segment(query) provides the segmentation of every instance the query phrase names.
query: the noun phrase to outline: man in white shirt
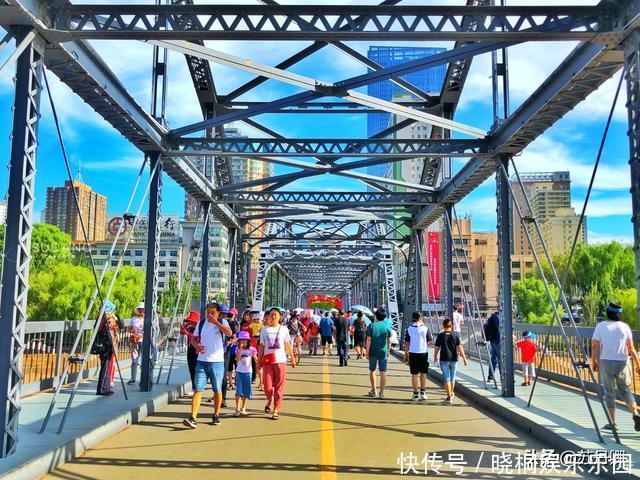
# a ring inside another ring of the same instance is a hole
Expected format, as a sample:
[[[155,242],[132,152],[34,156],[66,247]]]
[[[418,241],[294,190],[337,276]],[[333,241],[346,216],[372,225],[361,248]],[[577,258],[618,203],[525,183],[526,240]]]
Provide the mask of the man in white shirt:
[[[413,390],[413,401],[418,402],[423,400],[427,400],[426,386],[427,382],[428,362],[428,345],[432,340],[432,335],[428,328],[423,322],[423,318],[421,312],[414,312],[412,315],[412,323],[407,329],[404,346],[404,361],[409,364]],[[418,383],[420,383],[420,391],[418,391]]]
[[[222,381],[225,375],[224,361],[225,341],[225,336],[232,337],[232,331],[227,321],[220,317],[221,306],[216,302],[211,302],[206,306],[205,315],[206,319],[200,321],[195,330],[191,342],[198,354],[195,370],[195,391],[192,399],[191,416],[183,421],[184,425],[192,429],[197,427],[197,416],[202,395],[208,379],[211,383],[215,401],[212,425],[220,425],[219,414],[222,402]]]
[[[595,328],[592,339],[592,367],[595,372],[599,372],[599,376],[605,392],[605,402],[613,424],[607,424],[604,428],[610,430],[615,428],[616,409],[615,405],[616,397],[616,386],[621,397],[633,415],[635,431],[640,431],[640,418],[634,396],[631,390],[631,377],[628,362],[630,356],[636,369],[640,374],[640,360],[634,346],[632,333],[628,325],[622,321],[622,307],[611,302],[606,308],[607,320],[599,323]]]
[[[464,323],[464,318],[462,313],[463,307],[460,303],[454,307],[452,322],[453,322],[453,331],[461,335],[462,326]]]

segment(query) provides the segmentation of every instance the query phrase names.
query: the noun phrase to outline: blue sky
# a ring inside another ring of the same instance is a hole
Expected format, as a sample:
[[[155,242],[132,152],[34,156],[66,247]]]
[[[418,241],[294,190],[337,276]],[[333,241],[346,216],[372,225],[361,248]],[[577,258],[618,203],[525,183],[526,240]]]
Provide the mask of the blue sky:
[[[54,99],[62,121],[62,130],[74,168],[81,162],[83,179],[97,191],[108,196],[108,211],[122,214],[142,159],[141,154],[50,73]],[[609,81],[527,148],[517,160],[520,171],[567,170],[571,171],[573,205],[577,210],[581,207],[608,112],[619,76]],[[630,242],[632,237],[626,110],[626,95],[623,88],[604,152],[593,195],[587,210],[590,241],[620,240]],[[539,42],[510,48],[511,96],[513,110],[537,87],[574,47],[574,43],[545,43]],[[255,119],[288,137],[358,138],[366,135],[365,115],[271,115],[261,115]],[[143,107],[148,109],[150,96],[151,46],[130,41],[116,43],[101,41],[92,43]],[[66,177],[47,98],[43,94],[36,185],[36,212],[43,210],[47,186],[63,184]],[[490,56],[484,55],[474,61],[456,117],[458,121],[488,130],[491,122]],[[172,128],[200,120],[200,112],[183,57],[170,52],[169,66],[168,121]],[[337,50],[327,47],[293,68],[294,72],[327,81],[335,81],[363,73],[363,67]],[[207,46],[272,66],[306,46],[308,42],[207,42]],[[458,205],[458,213],[471,213],[475,230],[495,230],[494,180],[490,179]],[[9,157],[13,94],[12,74],[6,72],[0,81],[0,159],[6,165]],[[365,188],[359,182],[340,177],[326,175],[297,182],[289,188],[304,190],[356,190]],[[268,81],[260,87],[240,98],[246,100],[269,100],[300,91],[296,88],[273,81]],[[213,65],[218,90],[224,93],[252,78],[251,74]],[[163,214],[180,214],[183,210],[183,191],[167,177],[165,182]],[[346,42],[364,54],[371,44],[388,45],[393,42]],[[0,196],[6,191],[8,170],[4,169],[0,177]],[[522,2],[513,0],[509,3],[552,5],[554,1]],[[245,135],[260,136],[243,124],[237,123]],[[446,42],[421,42],[421,46],[452,46]],[[570,3],[589,5],[597,2],[584,0]],[[293,170],[278,166],[275,174]],[[320,3],[366,3],[362,2],[317,2]],[[459,4],[464,2],[450,1],[438,3]],[[8,55],[0,52],[0,62]],[[257,3],[249,0],[234,3]],[[456,161],[457,169],[463,164]]]

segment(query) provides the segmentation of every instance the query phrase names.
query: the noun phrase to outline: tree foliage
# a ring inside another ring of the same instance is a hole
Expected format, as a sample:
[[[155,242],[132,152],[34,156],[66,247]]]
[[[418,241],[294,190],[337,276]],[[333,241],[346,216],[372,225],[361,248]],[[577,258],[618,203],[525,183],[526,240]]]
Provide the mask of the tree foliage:
[[[552,322],[554,314],[552,306],[543,283],[541,279],[534,276],[529,275],[513,285],[513,296],[518,312],[523,318],[526,323],[543,323],[548,324]],[[549,287],[553,298],[557,298],[558,294],[558,289],[550,283]],[[563,311],[558,309],[561,316]]]
[[[635,257],[632,247],[615,242],[591,245],[578,244],[567,273],[563,289],[570,303],[582,305],[584,323],[591,325],[595,324],[602,309],[612,298],[620,296],[629,301],[632,297],[630,290],[635,290]],[[563,280],[565,276],[565,269],[569,260],[568,254],[553,257],[553,263],[559,278]],[[552,283],[551,267],[544,262],[542,266],[545,277]],[[532,274],[538,280],[542,279],[538,271]],[[521,285],[520,290],[525,287]],[[635,317],[635,307],[633,311]]]
[[[30,276],[30,288],[28,306],[28,317],[32,320],[78,320],[82,319],[86,311],[90,297],[95,285],[91,272],[86,268],[68,263],[58,263],[53,270],[37,271]]]
[[[636,288],[630,288],[628,289],[618,289],[614,290],[611,297],[611,301],[620,304],[623,308],[622,316],[624,321],[628,323],[633,328],[638,328],[637,311],[637,292]]]
[[[116,305],[116,314],[121,318],[133,316],[135,308],[144,298],[145,280],[145,276],[141,271],[129,266],[123,266],[120,269],[110,296],[110,300]],[[101,287],[101,293],[105,296],[109,285],[113,277],[113,272],[111,269],[106,275]]]

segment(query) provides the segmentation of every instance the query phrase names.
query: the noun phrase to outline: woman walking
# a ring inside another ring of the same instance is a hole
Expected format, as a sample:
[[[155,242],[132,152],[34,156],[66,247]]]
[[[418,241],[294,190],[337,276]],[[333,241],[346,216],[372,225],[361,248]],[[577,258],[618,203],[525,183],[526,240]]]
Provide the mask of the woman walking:
[[[97,387],[97,395],[103,395],[107,396],[113,394],[111,377],[111,373],[115,367],[115,358],[119,329],[116,316],[113,312],[115,308],[108,306],[100,322],[96,339],[94,345],[99,346],[100,368]]]
[[[267,401],[265,408],[265,413],[272,413],[272,420],[278,420],[281,407],[286,377],[286,370],[287,354],[292,360],[291,367],[296,368],[288,328],[280,324],[282,313],[278,307],[272,307],[266,312],[264,327],[260,333],[260,340],[258,350],[258,363],[262,369],[263,386]]]
[[[449,318],[445,318],[442,323],[443,327],[443,331],[438,334],[435,341],[434,360],[437,364],[439,360],[444,381],[444,385],[446,396],[445,403],[449,404],[453,404],[454,393],[458,358],[462,358],[465,366],[468,364],[458,333],[453,331],[453,321]]]
[[[355,320],[353,325],[354,343],[355,351],[357,355],[357,359],[361,359],[363,356],[363,348],[365,347],[367,326],[362,312],[357,312],[357,316]]]

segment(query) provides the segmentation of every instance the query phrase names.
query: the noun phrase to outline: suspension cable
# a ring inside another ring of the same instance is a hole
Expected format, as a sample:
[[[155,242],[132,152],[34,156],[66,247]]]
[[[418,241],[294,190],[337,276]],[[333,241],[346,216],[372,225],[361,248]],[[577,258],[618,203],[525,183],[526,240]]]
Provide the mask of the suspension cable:
[[[561,281],[560,290],[563,291],[566,285],[572,262],[580,235],[580,231],[583,224],[594,183],[612,120],[624,77],[625,69],[623,68],[617,87],[612,104],[605,126],[594,165],[586,195],[568,258]],[[544,346],[539,364],[541,369],[546,356],[547,349],[551,334],[551,329],[552,325],[550,324],[545,335]],[[527,406],[530,406],[537,383],[538,377],[536,376],[530,392]],[[568,314],[572,319],[572,314],[569,310]],[[559,297],[558,303],[561,301]],[[582,359],[586,362],[586,358]]]
[[[525,228],[524,231],[528,241],[532,248],[532,253],[542,279],[543,285],[552,307],[554,315],[558,322],[559,327],[563,336],[572,364],[596,432],[600,441],[604,442],[603,437],[591,406],[584,382],[580,373],[577,360],[572,349],[565,329],[562,323],[554,297],[551,292],[550,287],[543,270],[537,253],[534,248],[529,229]],[[524,222],[524,217],[518,201],[509,182],[509,178],[505,167],[502,162],[498,162],[500,170],[497,174],[501,173],[508,188],[514,205],[521,221]],[[544,253],[549,262],[554,282],[559,286],[559,280],[537,222],[533,221],[536,227],[536,231],[541,241]],[[608,421],[611,422],[610,416],[602,400],[602,396],[598,395]],[[519,184],[523,185],[515,167],[515,163],[511,158]],[[529,208],[531,208],[526,191],[524,196]],[[620,441],[614,428],[613,432],[618,442]],[[562,293],[564,302],[566,303],[566,299]],[[589,367],[590,372],[593,377],[593,373]]]

